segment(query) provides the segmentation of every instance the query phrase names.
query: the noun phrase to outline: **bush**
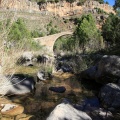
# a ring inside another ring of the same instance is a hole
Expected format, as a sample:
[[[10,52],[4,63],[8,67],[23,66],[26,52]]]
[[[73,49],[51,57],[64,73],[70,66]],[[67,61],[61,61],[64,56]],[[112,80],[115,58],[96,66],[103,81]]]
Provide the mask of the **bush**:
[[[35,31],[31,32],[31,36],[32,38],[43,37],[44,35],[44,34],[34,30]]]
[[[113,14],[110,14],[108,18],[106,20],[102,27],[102,34],[104,38],[105,42],[106,41],[112,45],[119,44],[120,42],[120,18],[117,16]]]
[[[47,27],[48,35],[50,35],[55,34],[59,32],[57,29],[57,26],[53,26],[53,24],[51,20],[48,25],[47,23]]]
[[[56,63],[57,67],[57,69],[65,68],[69,69],[69,71],[75,74],[79,74],[80,73],[88,68],[86,59],[84,57],[77,55],[73,54],[75,55],[70,54],[72,55],[68,54],[70,55],[65,55],[60,58],[58,58]]]
[[[54,28],[51,28],[49,34],[50,35],[58,33],[58,30]]]
[[[96,26],[95,21],[92,15],[90,14],[87,15],[83,15],[78,21],[77,26],[74,33],[74,38],[77,45],[82,48],[83,54],[86,50],[86,48],[89,48],[89,51],[92,51],[101,49],[102,45],[101,47],[102,37],[100,31],[99,32]]]
[[[27,40],[29,39],[23,39],[22,41],[18,41],[15,45],[15,49],[20,48],[23,50],[32,50],[30,51],[34,50],[33,51],[39,50],[43,48],[42,46],[31,39]]]
[[[28,31],[23,19],[19,18],[17,21],[12,24],[8,37],[8,39],[13,41],[17,41],[21,40],[25,38],[29,39],[31,36],[29,29]]]
[[[83,4],[87,1],[85,0],[78,0],[80,1],[76,4],[79,6],[85,5]]]
[[[103,10],[102,9],[95,7],[97,8],[93,8],[96,9],[98,14],[108,14]]]

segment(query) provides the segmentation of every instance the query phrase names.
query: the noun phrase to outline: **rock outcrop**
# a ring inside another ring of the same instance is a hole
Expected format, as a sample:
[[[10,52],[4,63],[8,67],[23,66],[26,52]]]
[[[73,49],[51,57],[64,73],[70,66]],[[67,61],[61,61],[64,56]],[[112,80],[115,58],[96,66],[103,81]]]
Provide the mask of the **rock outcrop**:
[[[90,12],[94,14],[94,13],[98,13],[97,12],[95,8],[98,8],[103,10],[108,13],[115,13],[115,10],[114,12],[113,7],[107,4],[100,4],[99,2],[95,1],[93,1],[87,0],[84,4],[80,6],[79,3],[79,1],[76,1],[72,3],[64,1],[59,1],[59,2],[54,4],[50,2],[49,1],[46,5],[46,2],[43,6],[43,4],[40,4],[40,10],[43,11],[41,10],[46,10],[55,14],[55,15],[62,16],[70,16],[84,13],[85,12]]]
[[[111,83],[108,84],[101,88],[100,94],[99,95],[102,102],[106,105],[107,105],[108,108],[112,107],[115,108],[120,108],[120,85],[115,84]]]
[[[20,114],[23,113],[24,109],[25,108],[21,106],[16,104],[10,103],[6,104],[1,104],[1,107],[3,107],[1,111],[1,114],[4,115],[11,116],[15,116]]]
[[[107,4],[100,4],[100,3],[96,1],[92,1],[88,0],[82,5],[80,7],[79,2],[80,1],[76,1],[72,3],[64,1],[60,1],[56,3],[47,2],[47,3],[36,2],[32,2],[29,0],[1,0],[0,5],[1,8],[5,10],[6,9],[12,10],[14,11],[16,10],[28,12],[42,12],[42,13],[47,15],[48,13],[52,13],[59,16],[63,17],[64,16],[70,16],[74,15],[81,14],[84,12],[90,12],[94,13],[98,12],[93,8],[99,8],[103,10],[108,13],[115,13],[112,6],[110,6]]]
[[[34,11],[39,12],[39,4],[38,6],[36,2],[32,2],[28,0],[1,0],[0,4],[0,8],[6,10],[6,9],[13,10],[13,11],[18,10],[28,12],[33,12]]]
[[[42,81],[49,80],[53,77],[52,76],[51,73],[44,71],[40,71],[42,70],[38,71],[37,76],[37,81],[38,83],[40,79]]]
[[[68,103],[62,103],[58,105],[57,105],[53,111],[51,113],[47,119],[48,120],[92,120],[85,112],[79,111],[73,107],[73,106]]]
[[[117,82],[119,80],[120,76],[120,57],[118,56],[113,55],[109,56],[110,55],[104,55],[100,61],[99,61],[97,65],[90,68],[84,71],[81,75],[83,79],[89,79],[96,80],[98,82],[103,84],[113,82]]]
[[[107,55],[103,56],[103,57],[100,61],[97,66],[97,71],[95,77],[97,78],[95,78],[97,82],[104,83],[112,82],[116,82],[119,77],[120,79],[120,57],[118,56],[113,55],[109,56],[110,55]]]
[[[23,75],[13,75],[12,77],[10,76],[5,77],[7,76],[0,76],[0,94],[3,95],[22,95],[32,92],[34,89],[35,83],[32,77],[28,77]]]
[[[115,13],[112,6],[111,6],[107,4],[100,4],[99,2],[92,0],[88,0],[84,3],[84,7],[88,9],[88,10],[94,8],[92,9],[96,8],[99,8],[103,10],[108,13],[112,13],[110,12]],[[92,12],[94,13],[97,12],[93,10]]]

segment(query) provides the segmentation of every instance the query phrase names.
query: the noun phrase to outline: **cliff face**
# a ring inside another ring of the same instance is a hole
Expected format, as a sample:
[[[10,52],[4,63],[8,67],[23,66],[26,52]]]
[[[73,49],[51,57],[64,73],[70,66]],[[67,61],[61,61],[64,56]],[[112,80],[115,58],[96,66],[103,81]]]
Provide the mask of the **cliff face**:
[[[100,3],[96,1],[91,1],[89,0],[85,2],[83,8],[85,9],[86,7],[87,10],[97,8],[99,8],[103,10],[108,13],[115,13],[114,9],[113,8],[113,7],[107,4],[100,4]]]
[[[100,4],[100,3],[96,1],[91,1],[89,0],[85,2],[84,5],[80,6],[79,5],[77,1],[73,3],[71,3],[71,4],[65,1],[52,4],[48,2],[45,6],[44,4],[44,8],[43,5],[40,6],[41,10],[45,10],[46,9],[48,11],[52,12],[56,15],[63,16],[67,16],[80,14],[86,12],[97,13],[97,10],[94,8],[99,8],[103,10],[107,13],[114,13],[115,15],[115,11],[114,11],[112,6],[110,6],[107,4]]]
[[[39,4],[39,6],[36,2],[32,2],[28,0],[0,0],[0,8],[3,9],[18,10],[28,12],[46,12],[50,13],[50,12],[54,14],[62,17],[63,16],[67,16],[80,14],[84,12],[89,12],[96,13],[96,9],[94,8],[99,8],[104,10],[105,12],[110,13],[110,12],[115,13],[113,9],[113,7],[112,7],[107,4],[100,4],[99,2],[95,1],[88,0],[83,4],[85,5],[79,6],[77,1],[72,3],[71,4],[65,1],[61,1],[57,3],[52,3],[48,2],[43,4]]]
[[[4,10],[6,9],[13,10],[17,10],[29,12],[35,11],[39,11],[39,7],[36,2],[31,2],[28,0],[0,0],[0,8]]]

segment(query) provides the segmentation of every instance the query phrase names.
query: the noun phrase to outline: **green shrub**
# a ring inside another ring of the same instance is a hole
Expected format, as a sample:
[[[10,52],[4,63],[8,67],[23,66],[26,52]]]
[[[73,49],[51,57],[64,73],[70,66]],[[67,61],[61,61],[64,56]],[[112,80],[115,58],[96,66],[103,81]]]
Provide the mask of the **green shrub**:
[[[23,19],[19,18],[17,21],[12,24],[10,31],[8,35],[8,39],[13,41],[17,41],[21,40],[25,38],[29,39],[31,36],[30,32],[27,28],[25,24]]]
[[[27,39],[25,37],[22,41],[18,41],[15,46],[17,48],[15,49],[20,48],[23,50],[35,50],[33,51],[39,50],[43,48],[42,46],[31,39]]]
[[[93,8],[96,9],[98,14],[107,14],[107,12],[106,12],[102,9],[95,7],[97,8]]]
[[[2,30],[2,22],[0,22],[0,30]]]
[[[95,21],[92,15],[93,14],[89,14],[87,15],[83,15],[78,21],[77,26],[74,33],[74,37],[75,41],[80,48],[82,49],[83,53],[87,50],[85,49],[89,49],[91,52],[91,50],[93,51],[101,49],[102,46],[101,45],[102,38],[101,34],[98,30],[96,26]]]
[[[34,30],[35,31],[31,32],[31,36],[32,38],[43,37],[44,35],[44,34]]]
[[[55,28],[51,28],[49,34],[50,35],[58,33],[58,30]]]
[[[59,32],[59,30],[58,30],[56,25],[54,26],[53,27],[53,22],[51,20],[47,25],[48,36],[49,35],[55,34]]]
[[[120,18],[117,16],[113,14],[110,14],[108,18],[107,18],[105,22],[102,26],[102,33],[104,40],[111,44],[112,45],[116,45],[114,44],[118,45],[120,42]]]
[[[87,0],[78,0],[80,1],[76,4],[79,6],[82,6],[86,1]]]
[[[74,73],[78,74],[87,69],[87,65],[85,60],[80,57],[76,59],[73,59],[72,64]]]

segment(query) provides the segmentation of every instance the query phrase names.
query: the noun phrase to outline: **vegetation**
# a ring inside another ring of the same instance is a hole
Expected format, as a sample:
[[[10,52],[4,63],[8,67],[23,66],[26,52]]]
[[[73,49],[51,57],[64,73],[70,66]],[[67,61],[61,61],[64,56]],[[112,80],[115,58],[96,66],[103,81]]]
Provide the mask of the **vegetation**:
[[[103,9],[97,8],[93,8],[96,9],[98,14],[104,14],[102,13],[107,14]]]
[[[113,6],[116,11],[117,15],[120,16],[120,0],[115,0],[115,5]]]
[[[50,35],[58,33],[59,31],[57,28],[57,26],[53,26],[53,24],[51,20],[50,22],[47,26],[48,35]]]
[[[104,0],[94,0],[97,1],[101,4],[105,3],[104,2]]]
[[[58,2],[63,0],[32,0],[30,1],[35,2],[40,3],[38,2],[43,3],[44,3],[48,1],[51,2]],[[83,5],[86,1],[87,0],[79,0],[79,5]],[[68,2],[72,3],[76,1],[77,0],[65,0]],[[104,3],[104,0],[95,0],[102,4]]]
[[[107,0],[105,3],[105,4],[109,4]]]
[[[120,9],[120,0],[115,0],[115,5],[113,6],[115,10]]]
[[[86,47],[86,45],[89,46],[90,49],[92,50],[96,50],[101,49],[101,45],[100,42],[102,42],[102,37],[99,31],[96,27],[95,21],[94,20],[91,14],[87,15],[83,15],[78,21],[78,24],[76,28],[74,33],[75,41],[76,42],[77,42],[80,47],[82,47],[83,52],[85,51]]]
[[[67,37],[69,36],[64,37],[66,36],[60,38],[55,42],[54,47],[54,52],[59,53],[61,51],[74,51],[75,44],[74,39],[72,36]]]
[[[35,30],[31,32],[31,36],[32,38],[43,37],[44,35],[45,34],[36,30]]]
[[[79,6],[83,5],[86,1],[87,0],[79,0],[78,4]]]
[[[67,2],[72,3],[76,1],[77,0],[66,0]]]
[[[25,38],[29,39],[31,37],[30,32],[31,31],[27,30],[26,26],[22,18],[21,20],[20,17],[17,21],[12,24],[8,37],[8,39],[13,41],[17,41],[21,40]]]
[[[110,45],[114,45],[120,43],[120,38],[119,40],[120,36],[120,18],[117,16],[113,14],[110,14],[105,23],[103,24],[102,29],[102,34],[104,38],[104,40],[108,42]]]
[[[79,52],[83,51],[83,53],[87,51],[87,52],[99,50],[103,47],[103,39],[101,35],[101,33],[96,27],[95,21],[92,15],[90,14],[86,15],[83,15],[80,19],[76,19],[76,24],[77,24],[76,28],[74,32],[74,35],[69,37],[63,37],[58,40],[55,44],[54,49],[57,53],[59,49],[61,51],[66,51]]]

